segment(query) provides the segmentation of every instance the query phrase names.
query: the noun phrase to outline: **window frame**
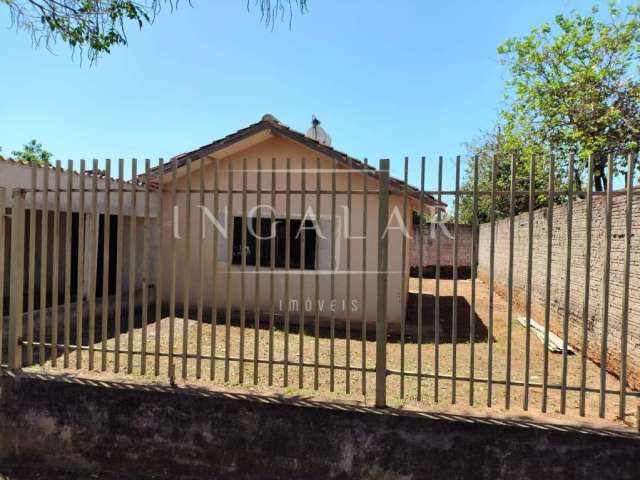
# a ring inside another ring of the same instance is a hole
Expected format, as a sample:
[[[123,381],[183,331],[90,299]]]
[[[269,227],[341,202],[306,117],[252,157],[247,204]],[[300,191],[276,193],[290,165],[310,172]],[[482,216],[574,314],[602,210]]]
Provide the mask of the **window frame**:
[[[276,223],[276,229],[275,238],[258,240],[247,230],[247,246],[253,248],[253,253],[247,255],[245,266],[251,268],[256,268],[258,263],[255,258],[256,246],[257,241],[261,241],[261,255],[260,268],[271,268],[271,242],[276,241],[276,257],[274,261],[274,269],[281,270],[286,270],[286,261],[285,254],[286,244],[283,238],[286,230],[286,218],[277,216],[272,219],[270,215],[260,217],[262,223],[261,236],[271,235],[272,221]],[[307,223],[311,223],[316,228],[307,228],[305,235],[305,260],[303,270],[309,270],[314,271],[319,269],[320,240],[322,237],[319,232],[321,228],[320,219],[312,218],[306,218],[297,215],[289,217],[290,225],[290,253],[289,270],[301,270],[300,259],[301,249],[297,247],[297,256],[295,246],[301,244],[301,236],[295,236],[303,220]],[[233,220],[229,234],[232,245],[231,267],[242,267],[241,243],[243,215],[232,215]],[[247,216],[247,229],[252,221],[254,231],[257,235],[257,216]],[[279,232],[283,236],[278,238]],[[268,227],[265,232],[265,223]]]

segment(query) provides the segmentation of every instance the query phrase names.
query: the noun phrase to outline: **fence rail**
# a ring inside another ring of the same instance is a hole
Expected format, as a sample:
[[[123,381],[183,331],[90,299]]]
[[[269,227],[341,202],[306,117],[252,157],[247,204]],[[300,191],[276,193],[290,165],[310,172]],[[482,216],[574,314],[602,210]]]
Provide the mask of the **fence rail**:
[[[640,373],[640,328],[632,270],[638,246],[634,241],[635,157],[629,155],[624,189],[614,190],[613,161],[609,162],[606,193],[592,192],[595,164],[589,158],[584,192],[574,184],[575,157],[566,158],[567,180],[558,187],[559,158],[527,158],[527,178],[517,178],[519,158],[491,159],[489,181],[480,182],[480,158],[470,159],[468,177],[461,187],[461,157],[456,157],[449,172],[440,156],[432,168],[424,157],[415,164],[404,158],[401,180],[391,180],[389,160],[381,160],[378,170],[322,158],[240,159],[225,162],[204,158],[178,165],[161,161],[155,170],[146,159],[141,176],[136,159],[130,162],[130,177],[121,159],[113,179],[111,162],[94,162],[89,172],[83,160],[76,174],[70,161],[65,171],[59,161],[52,167],[31,166],[28,183],[0,188],[0,362],[13,370],[27,368],[76,369],[183,381],[247,383],[364,396],[379,408],[395,402],[460,403],[478,406],[531,409],[607,417],[629,418],[629,398],[637,402]],[[421,223],[429,216],[439,230],[433,237],[411,227],[415,214]],[[469,235],[471,265],[460,265],[462,235]],[[460,229],[462,201],[470,201],[471,229]],[[624,201],[624,216],[614,219],[614,201]],[[497,202],[506,200],[509,214],[499,219]],[[594,242],[602,236],[602,258],[594,259]],[[452,217],[452,239],[444,236],[445,217]],[[548,187],[540,188],[537,163],[544,169]],[[435,250],[435,265],[424,264],[426,249]],[[416,266],[409,264],[411,245],[419,252]],[[479,225],[480,204],[488,213],[488,222]],[[612,281],[623,283],[612,304]],[[470,279],[458,278],[461,267],[469,268]],[[603,202],[602,220],[593,208]],[[559,337],[559,355],[551,346]],[[408,185],[415,176],[421,186]],[[576,238],[577,224],[585,236]],[[577,288],[582,303],[574,301]]]

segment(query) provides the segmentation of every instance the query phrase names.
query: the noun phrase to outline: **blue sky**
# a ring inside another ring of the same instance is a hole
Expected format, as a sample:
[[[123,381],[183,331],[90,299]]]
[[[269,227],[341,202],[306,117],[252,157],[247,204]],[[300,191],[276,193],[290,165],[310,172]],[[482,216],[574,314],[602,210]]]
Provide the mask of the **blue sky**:
[[[433,185],[436,155],[445,155],[445,184],[453,182],[453,156],[464,153],[463,144],[495,121],[502,99],[505,72],[495,48],[508,37],[527,34],[531,28],[573,8],[586,12],[594,1],[564,0],[508,0],[462,1],[405,0],[385,1],[361,0],[310,0],[310,13],[295,17],[290,31],[286,22],[272,31],[260,23],[258,11],[247,13],[244,0],[192,0],[193,8],[185,5],[172,14],[164,11],[154,24],[139,31],[129,28],[129,47],[118,48],[91,67],[72,58],[70,50],[61,44],[53,47],[55,55],[44,49],[33,49],[28,34],[0,28],[0,144],[5,155],[35,137],[58,159],[167,158],[209,142],[256,121],[268,111],[293,128],[305,131],[314,113],[331,136],[335,147],[359,158],[390,158],[394,176],[401,176],[403,156],[411,156],[411,183],[418,183],[419,155],[428,156],[427,185]],[[0,7],[0,25],[8,27],[10,22],[6,7]]]

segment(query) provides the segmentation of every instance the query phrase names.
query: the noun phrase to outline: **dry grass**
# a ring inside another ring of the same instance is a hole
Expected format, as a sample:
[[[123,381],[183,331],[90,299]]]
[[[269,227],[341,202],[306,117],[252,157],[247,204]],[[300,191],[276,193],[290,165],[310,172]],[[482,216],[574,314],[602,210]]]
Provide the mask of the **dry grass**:
[[[215,334],[215,362],[206,357],[199,362],[194,358],[198,350],[198,321],[175,319],[173,347],[176,382],[191,385],[231,388],[267,393],[282,393],[301,396],[373,404],[375,391],[374,372],[368,372],[363,386],[362,360],[365,353],[365,365],[371,369],[375,366],[375,342],[353,338],[348,343],[339,332],[332,350],[330,337],[323,331],[316,343],[313,333],[307,330],[301,338],[295,326],[290,327],[295,331],[287,336],[279,319],[271,334],[265,326],[255,331],[252,322],[252,315],[248,315],[246,327],[203,324],[200,349],[203,355],[210,355]],[[487,407],[487,383],[475,382],[471,404],[469,381],[456,381],[456,405],[452,407],[453,393],[452,380],[440,379],[437,392],[432,378],[423,378],[419,396],[417,379],[413,376],[389,375],[388,380],[388,401],[391,406],[412,409],[425,409],[463,413],[516,416],[554,421],[578,423],[579,392],[567,392],[567,415],[560,415],[560,391],[552,388],[548,393],[548,413],[541,418],[542,388],[529,388],[529,411],[523,411],[524,388],[511,386],[509,411],[505,410],[505,387],[494,383],[491,398],[491,409]],[[100,373],[101,360],[100,345],[96,346],[94,370],[87,370],[89,351],[82,352],[85,369],[78,374],[108,379],[166,383],[170,381],[168,356],[158,356],[159,371],[155,371],[155,359],[152,353],[146,356],[143,373],[141,355],[133,354],[129,365],[127,352],[128,338],[125,332],[120,337],[119,371],[115,372],[116,354],[107,353],[107,370]],[[506,301],[497,295],[494,308],[493,379],[505,379],[507,351]],[[410,338],[404,344],[404,369],[408,372],[418,371],[418,350],[421,349],[422,373],[433,373],[436,345],[429,339],[420,346]],[[586,393],[586,415],[592,425],[622,425],[618,420],[618,396],[607,394],[606,421],[598,420],[598,393]],[[525,330],[515,319],[519,312],[514,312],[512,340],[512,379],[522,381],[524,374],[524,360]],[[542,383],[543,345],[533,334],[531,340],[530,382]],[[476,307],[477,330],[481,331],[488,319],[488,288],[478,280]],[[475,378],[488,377],[488,340],[475,341]],[[470,342],[457,343],[457,376],[470,377]],[[439,345],[439,374],[451,375],[453,345],[449,342]],[[402,364],[402,344],[393,339],[387,344],[388,368],[400,371]],[[561,383],[562,356],[549,353],[549,383]],[[580,378],[580,355],[575,355],[568,358],[568,385],[578,386]],[[170,352],[170,319],[165,317],[160,324],[160,352]],[[300,368],[301,351],[304,363],[313,364],[316,354],[322,366],[334,365],[345,366],[349,357],[352,370],[306,367]],[[588,361],[587,386],[599,389],[599,367]],[[147,333],[147,352],[154,352],[156,340],[156,324],[150,324]],[[470,303],[470,281],[458,281],[458,294]],[[635,422],[636,398],[627,400],[627,423]],[[133,350],[139,353],[142,343],[142,330],[137,328],[133,333]],[[268,363],[271,345],[274,362],[284,362],[284,348],[288,348],[289,366]],[[441,294],[443,298],[451,295],[452,281],[441,281]],[[244,344],[244,364],[234,360],[224,361],[227,348],[232,359],[240,356],[240,346]],[[424,280],[422,293],[431,294],[434,290],[434,280]],[[607,375],[607,389],[619,389],[618,379]],[[260,361],[257,366],[253,363],[256,334]],[[411,278],[410,291],[418,292],[418,280]],[[184,364],[181,355],[185,346],[190,356]],[[107,343],[109,349],[115,348],[115,339],[111,338]],[[48,361],[44,369],[49,371],[54,370]],[[460,322],[468,322],[468,314]],[[401,383],[405,390],[401,397]],[[41,370],[38,366],[28,370]]]

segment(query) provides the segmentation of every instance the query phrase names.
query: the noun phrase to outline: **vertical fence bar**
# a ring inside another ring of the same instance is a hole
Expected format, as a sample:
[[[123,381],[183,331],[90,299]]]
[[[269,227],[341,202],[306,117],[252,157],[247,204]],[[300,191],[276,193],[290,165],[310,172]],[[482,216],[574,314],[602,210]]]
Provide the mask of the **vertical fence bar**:
[[[245,346],[246,301],[246,272],[247,260],[246,256],[247,242],[247,165],[246,158],[243,158],[242,165],[242,186],[241,207],[242,211],[241,228],[241,260],[240,283],[240,326],[239,349],[239,383],[244,383],[244,368]]]
[[[145,375],[147,368],[147,351],[148,329],[149,293],[149,264],[150,208],[150,191],[149,187],[150,169],[150,158],[145,159],[144,190],[143,251],[142,254],[143,258],[142,273],[142,313],[141,352],[141,375]],[[156,295],[160,294],[156,291]]]
[[[332,181],[331,204],[331,242],[330,250],[331,254],[330,269],[330,296],[331,302],[335,297],[335,275],[336,263],[335,259],[336,241],[336,231],[335,227],[336,223],[336,176],[337,162],[334,157],[332,168]],[[335,361],[335,314],[334,309],[331,309],[330,316],[330,391],[333,392],[335,383],[335,373],[334,369]]]
[[[191,271],[192,273],[191,262],[191,206],[192,184],[191,171],[192,161],[189,157],[186,162],[186,184],[185,213],[185,233],[184,240],[185,248],[184,271],[182,330],[181,375],[184,380],[188,375],[189,324],[190,314]]]
[[[406,302],[408,289],[408,285],[405,285],[406,269],[406,251],[407,247],[406,236],[403,232],[401,249],[402,267],[401,271],[402,279],[401,301],[400,348],[400,362],[401,366],[400,377],[400,398],[403,399],[405,394],[405,345],[406,323]],[[403,191],[403,222],[407,217],[407,210],[408,194],[407,190],[408,182],[408,157],[404,157],[404,171],[403,178],[404,182]],[[420,223],[421,239],[422,237],[422,217],[420,217]]]
[[[594,168],[593,163],[593,155],[590,155],[588,162],[588,186],[586,194],[586,199],[587,203],[586,210],[585,226],[586,230],[585,261],[584,293],[583,302],[582,329],[581,365],[580,388],[580,396],[579,413],[581,417],[585,415],[586,388],[587,376],[588,344],[589,297],[590,293],[591,258],[591,252],[592,234],[591,230],[592,222],[592,201],[593,179]]]
[[[508,290],[507,309],[507,341],[506,364],[505,401],[505,408],[509,410],[511,401],[511,371],[512,349],[513,299],[514,238],[515,195],[516,183],[516,158],[513,153],[511,157],[510,180],[510,194],[509,201],[510,205],[509,212],[509,248],[508,271],[508,277],[507,286]]]
[[[547,205],[547,241],[546,264],[545,295],[544,333],[543,372],[542,411],[544,414],[547,410],[548,399],[549,359],[549,345],[551,294],[552,268],[553,240],[553,216],[555,197],[555,159],[552,154],[549,158],[548,202]]]
[[[270,238],[270,271],[269,276],[270,280],[269,285],[270,308],[269,327],[268,371],[268,382],[269,386],[273,385],[274,338],[275,302],[275,266],[276,242],[274,238]],[[271,210],[270,222],[271,230],[270,234],[274,236],[276,227],[275,222],[276,188],[276,159],[272,157],[271,164],[271,204],[273,207]]]
[[[52,346],[51,351],[51,366],[55,368],[57,365],[58,347],[58,332],[59,314],[58,310],[59,296],[59,262],[60,254],[59,250],[60,224],[60,189],[61,173],[62,169],[60,161],[57,160],[54,183],[54,213],[52,257],[52,299],[51,342]]]
[[[387,407],[386,398],[386,376],[387,372],[386,363],[386,326],[387,292],[388,246],[388,238],[386,230],[389,214],[389,159],[381,159],[379,175],[378,250],[377,297],[376,342],[376,390],[375,405],[378,409]]]
[[[622,319],[621,330],[621,359],[620,382],[619,417],[623,422],[626,417],[626,396],[627,374],[628,327],[629,315],[629,299],[630,277],[631,249],[633,196],[633,184],[635,164],[635,155],[629,153],[628,158],[628,167],[626,187],[625,235],[625,253],[624,257],[623,290]]]
[[[109,302],[110,289],[109,291],[110,275],[110,229],[111,221],[110,217],[111,209],[111,181],[110,177],[111,173],[111,163],[110,159],[106,159],[104,182],[104,210],[103,233],[103,249],[104,253],[103,260],[102,300],[101,337],[101,370],[104,372],[107,368],[107,346],[108,330],[109,308],[110,300]]]
[[[535,182],[536,156],[532,154],[531,159],[529,177],[528,229],[527,246],[527,273],[525,313],[526,317],[525,342],[524,375],[524,382],[523,409],[528,411],[529,402],[530,364],[531,315],[532,307],[532,277],[533,255],[533,226],[535,202]]]
[[[19,370],[22,365],[22,345],[21,341],[23,324],[23,302],[24,250],[25,222],[25,200],[26,194],[24,190],[14,189],[12,195],[13,201],[11,217],[11,242],[10,291],[10,306],[8,348],[8,365],[10,370]]]
[[[27,364],[32,366],[33,362],[34,321],[35,285],[35,256],[36,234],[36,212],[37,170],[38,166],[36,162],[32,162],[31,169],[31,188],[29,218],[29,258],[28,263],[29,267],[28,280],[28,303],[27,307],[28,311],[27,330]],[[3,236],[0,236],[0,242],[4,241]],[[3,295],[3,290],[0,288],[0,295]],[[4,315],[0,309],[0,316]],[[41,258],[47,258],[44,254]]]
[[[163,271],[165,260],[164,255],[157,255],[155,295],[155,332],[154,355],[154,376],[159,376],[160,372],[160,348],[162,313],[163,281]],[[157,182],[158,202],[157,222],[158,232],[158,252],[163,252],[164,242],[163,243],[164,233],[164,209],[163,204],[164,184],[163,180],[165,173],[164,160],[159,158]]]
[[[64,277],[64,304],[63,337],[63,354],[64,358],[63,363],[65,369],[69,367],[70,341],[71,319],[71,275],[72,240],[73,210],[72,205],[73,193],[73,162],[69,160],[67,166],[67,183],[66,196],[65,230]]]
[[[568,172],[568,184],[567,188],[568,194],[567,203],[566,236],[565,279],[564,292],[563,340],[562,363],[561,394],[561,400],[560,411],[563,415],[566,411],[567,378],[568,372],[568,347],[570,304],[571,266],[572,232],[573,204],[574,160],[574,153],[569,155]]]
[[[219,288],[218,279],[218,233],[214,227],[213,232],[212,274],[213,282],[212,280],[211,309],[211,332],[210,363],[210,379],[215,381],[216,375],[217,332],[218,306],[218,292]],[[213,183],[214,187],[213,198],[213,213],[216,219],[219,218],[219,180],[218,161],[216,158],[213,162]]]
[[[488,347],[487,392],[487,406],[492,407],[493,383],[493,345],[494,323],[495,293],[495,231],[496,209],[496,193],[498,169],[497,154],[492,155],[491,182],[490,219],[490,240],[489,263],[489,294],[488,317]]]
[[[478,223],[478,178],[479,158],[477,154],[474,158],[473,189],[473,196],[472,207],[473,211],[472,228],[472,250],[471,273],[471,295],[470,318],[470,347],[469,370],[469,405],[473,406],[474,402],[475,352],[475,346],[476,294],[477,261]]]
[[[150,221],[149,217],[150,213],[150,192],[149,187],[150,165],[150,159],[145,159],[144,190],[143,232],[142,273],[142,316],[141,349],[140,372],[142,376],[146,374],[148,326],[149,294],[149,237]]]
[[[261,298],[261,279],[262,235],[261,200],[262,178],[262,161],[259,157],[257,160],[256,203],[256,218],[255,261],[255,282],[254,286],[255,292],[254,320],[253,381],[254,385],[259,384],[259,364],[260,342]]]
[[[5,188],[0,188],[0,332],[4,332],[4,315],[5,310],[4,297],[5,275],[5,236],[6,232],[5,223],[7,218],[6,213],[6,192]],[[40,344],[39,363],[43,365],[44,354],[43,323],[41,318],[40,329]],[[0,365],[3,365],[4,353],[4,334],[0,338]],[[45,309],[41,306],[41,312]],[[43,305],[41,297],[41,305]]]
[[[133,355],[134,339],[135,317],[135,297],[136,275],[136,268],[137,218],[137,161],[134,157],[131,162],[131,174],[132,178],[131,182],[130,201],[129,226],[129,257],[128,262],[129,266],[128,289],[128,297],[127,354],[127,373],[133,373]]]
[[[97,204],[97,183],[98,161],[94,158],[93,163],[91,179],[91,226],[90,233],[91,237],[90,246],[90,254],[89,259],[90,263],[89,274],[89,286],[88,290],[89,300],[89,330],[88,334],[89,352],[89,369],[94,370],[95,334],[96,300],[96,294],[98,243],[98,230],[99,222]]]
[[[22,352],[23,306],[24,254],[25,220],[25,191],[15,189],[13,193],[13,201],[11,219],[11,260],[10,283],[10,317],[8,341],[8,366],[10,370],[19,370],[22,366]]]
[[[319,240],[321,236],[319,233],[321,229],[320,223],[321,219],[321,166],[320,159],[316,157],[316,228],[318,232],[315,253],[315,264],[316,272],[315,276],[314,295],[315,320],[314,325],[314,389],[319,390],[319,375],[320,351],[319,346],[320,324],[319,287],[320,289],[320,264],[319,260],[320,244]]]
[[[352,217],[351,213],[352,201],[352,175],[351,171],[353,166],[352,160],[349,156],[348,160],[347,187],[347,214],[344,220],[345,224],[346,240],[346,267],[347,271],[346,276],[346,330],[345,334],[346,350],[346,369],[345,373],[346,393],[350,394],[351,372],[351,282],[351,231]]]
[[[599,416],[604,419],[606,410],[606,393],[608,353],[608,328],[610,276],[612,215],[613,167],[613,157],[610,153],[607,158],[608,168],[608,173],[606,190],[605,221],[604,229],[605,247],[603,266],[602,287],[602,298],[601,302],[602,308],[601,314],[602,325],[600,359],[600,381],[599,404]]]
[[[424,235],[423,222],[424,224],[424,204],[425,170],[425,157],[421,157],[421,178],[419,200],[420,208],[419,233],[420,237],[419,242],[419,270],[417,308],[417,335],[418,339],[417,352],[417,400],[420,401],[422,396],[422,348],[423,326],[423,291]]]
[[[117,234],[116,257],[116,284],[115,307],[115,327],[114,338],[115,342],[114,369],[115,374],[119,372],[120,364],[120,352],[122,309],[122,287],[123,265],[124,227],[124,161],[121,157],[118,161],[119,165],[119,171],[117,193],[117,205],[118,209],[117,218]]]
[[[234,218],[233,209],[233,188],[234,174],[231,162],[228,162],[228,187],[227,220],[227,246],[226,285],[225,329],[225,348],[224,381],[228,383],[230,376],[230,350],[231,344],[230,340],[231,330],[231,287],[232,275],[233,253]]]
[[[438,177],[437,210],[437,215],[436,219],[437,223],[436,240],[436,272],[435,295],[434,333],[435,340],[434,351],[434,403],[438,403],[439,399],[439,375],[440,333],[440,296],[441,258],[442,210],[441,206],[442,198],[442,184],[443,162],[443,156],[438,156]]]
[[[204,260],[203,256],[204,234],[204,226],[202,210],[199,215],[198,226],[198,249],[197,253],[199,273],[198,298],[197,303],[197,322],[196,345],[196,378],[200,379],[202,375],[202,340],[203,332],[204,300],[204,288],[205,284],[204,273]],[[205,177],[204,173],[205,167],[205,158],[203,155],[199,162],[199,184],[198,209],[201,211],[205,204],[205,196],[204,192],[205,186]]]
[[[362,320],[361,331],[362,377],[362,394],[366,396],[367,386],[367,290],[366,286],[367,282],[367,257],[366,253],[367,239],[368,194],[368,161],[365,157],[363,172],[363,193],[362,242]]]
[[[49,247],[48,230],[49,204],[48,206],[49,192],[49,175],[50,167],[46,164],[42,169],[42,188],[41,245],[40,284],[40,295],[39,304],[40,308],[39,325],[39,341],[38,358],[40,366],[44,365],[46,353],[45,352],[46,330],[47,294],[48,248]],[[0,262],[4,262],[4,233],[0,237],[3,239],[0,246]],[[0,228],[4,228],[4,202],[0,211],[0,219],[2,219],[2,224]],[[0,341],[0,364],[2,360],[2,341]],[[4,273],[0,271],[0,282],[4,282]],[[0,303],[0,314],[4,312],[2,303]],[[3,285],[0,283],[0,292],[4,291]]]
[[[176,218],[177,209],[179,213],[179,208],[177,204],[177,188],[176,184],[177,178],[177,168],[176,161],[171,161],[171,191],[170,212],[171,218],[170,249],[171,253],[170,282],[169,331],[168,373],[170,381],[174,379],[175,375],[174,353],[175,333],[176,301],[176,277],[177,263],[176,240],[176,233],[179,229],[179,219]]]
[[[306,218],[305,204],[306,200],[306,180],[305,176],[306,168],[306,159],[302,156],[301,161],[301,224],[299,232],[300,236],[300,293],[299,306],[300,304],[299,327],[299,388],[303,389],[304,381],[304,341],[305,319],[305,301],[304,296],[305,276],[306,260],[305,256]],[[347,393],[348,391],[348,382],[347,384]]]
[[[454,209],[454,228],[453,251],[453,280],[452,303],[452,352],[451,395],[451,403],[455,405],[457,394],[457,338],[458,316],[458,251],[459,247],[458,243],[459,235],[458,227],[459,223],[459,208],[460,174],[460,156],[456,156],[455,164],[455,186]]]
[[[84,289],[85,281],[84,272],[85,230],[85,170],[86,172],[85,160],[81,160],[80,166],[79,185],[78,241],[78,254],[77,277],[78,281],[76,298],[77,308],[76,335],[76,368],[80,369],[82,365],[83,328],[84,312]]]
[[[290,158],[286,158],[286,182],[285,205],[285,245],[284,300],[285,304],[284,321],[284,338],[285,342],[284,347],[284,387],[288,387],[289,377],[289,346],[290,340],[289,336],[290,330],[290,304],[289,300],[290,284],[290,275],[291,239],[291,204],[290,200],[291,182],[291,163]]]

